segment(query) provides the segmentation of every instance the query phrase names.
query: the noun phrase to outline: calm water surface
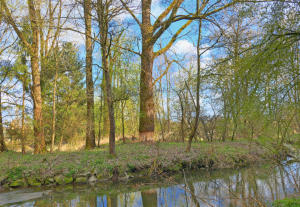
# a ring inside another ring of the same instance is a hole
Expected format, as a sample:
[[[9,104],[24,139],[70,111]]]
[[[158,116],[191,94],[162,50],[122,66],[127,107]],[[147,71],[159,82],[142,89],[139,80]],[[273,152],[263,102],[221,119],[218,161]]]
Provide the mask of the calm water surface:
[[[300,163],[287,164],[283,162],[283,165],[267,165],[236,170],[201,171],[179,175],[170,180],[168,185],[162,182],[149,183],[149,181],[128,184],[116,185],[78,186],[68,186],[63,188],[43,189],[28,189],[2,193],[0,195],[0,205],[8,206],[39,207],[77,207],[81,206],[94,207],[184,207],[235,207],[270,206],[273,200],[280,199],[291,196],[300,196],[299,190],[300,182]]]

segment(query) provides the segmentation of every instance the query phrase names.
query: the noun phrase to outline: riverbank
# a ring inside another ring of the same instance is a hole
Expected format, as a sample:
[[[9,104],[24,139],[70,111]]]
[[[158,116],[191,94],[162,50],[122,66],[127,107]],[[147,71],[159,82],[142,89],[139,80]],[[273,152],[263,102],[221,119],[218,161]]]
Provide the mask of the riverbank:
[[[66,152],[57,152],[50,154],[37,155],[27,154],[23,155],[15,152],[7,152],[0,154],[0,182],[2,189],[36,186],[43,186],[89,183],[110,181],[117,182],[127,181],[139,177],[144,177],[167,176],[179,172],[183,170],[198,169],[204,168],[211,169],[238,168],[273,160],[275,155],[273,151],[256,143],[252,143],[251,147],[247,141],[237,141],[231,142],[227,142],[199,143],[193,143],[192,149],[190,153],[185,152],[186,143],[170,143],[148,144],[135,143],[121,144],[116,145],[117,156],[113,157],[107,153],[107,146],[88,151]]]

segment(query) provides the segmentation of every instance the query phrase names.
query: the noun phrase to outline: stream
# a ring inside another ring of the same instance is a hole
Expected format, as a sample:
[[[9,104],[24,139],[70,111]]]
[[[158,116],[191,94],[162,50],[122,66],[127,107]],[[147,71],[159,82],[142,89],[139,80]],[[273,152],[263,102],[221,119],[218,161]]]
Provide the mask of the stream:
[[[100,207],[191,207],[250,207],[260,207],[271,206],[272,201],[293,196],[300,197],[300,163],[290,163],[284,162],[280,165],[269,164],[234,170],[230,169],[214,170],[215,171],[202,170],[195,172],[187,172],[167,178],[156,180],[143,179],[125,184],[97,184],[93,186],[87,185],[72,185],[59,187],[45,188],[30,188],[0,193],[0,206],[6,206],[15,207],[19,206],[26,207],[75,207],[79,206]]]

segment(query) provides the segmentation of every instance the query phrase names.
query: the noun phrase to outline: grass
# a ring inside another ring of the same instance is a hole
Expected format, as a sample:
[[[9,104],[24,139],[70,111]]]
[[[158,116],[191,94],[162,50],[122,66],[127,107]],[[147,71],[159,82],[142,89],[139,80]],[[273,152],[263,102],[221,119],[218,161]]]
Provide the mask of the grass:
[[[286,199],[275,201],[272,206],[273,207],[299,207],[300,205],[300,198],[284,198]]]
[[[268,150],[254,143],[249,153],[249,144],[243,141],[239,142],[237,141],[231,142],[217,142],[209,143],[205,142],[197,143],[193,143],[191,152],[185,153],[186,143],[177,143],[173,142],[169,143],[150,144],[132,143],[125,144],[119,143],[116,146],[117,157],[108,154],[108,145],[103,145],[99,148],[87,151],[85,150],[73,152],[58,152],[39,155],[27,154],[23,155],[20,153],[10,151],[0,154],[0,185],[3,180],[8,184],[19,179],[29,178],[35,178],[42,183],[46,183],[45,180],[49,178],[53,178],[58,175],[75,178],[87,174],[96,174],[98,179],[103,179],[110,178],[113,173],[113,169],[117,167],[121,177],[128,175],[136,176],[137,174],[148,175],[167,173],[174,173],[180,171],[185,168],[191,169],[204,168],[230,168],[247,166],[252,163],[262,162],[273,155]]]

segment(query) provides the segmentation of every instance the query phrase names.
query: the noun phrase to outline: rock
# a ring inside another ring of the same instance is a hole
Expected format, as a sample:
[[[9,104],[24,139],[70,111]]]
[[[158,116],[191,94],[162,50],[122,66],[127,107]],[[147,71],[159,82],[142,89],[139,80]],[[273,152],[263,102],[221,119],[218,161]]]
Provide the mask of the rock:
[[[94,175],[93,175],[89,177],[88,181],[89,183],[93,183],[97,182],[97,177]]]
[[[103,177],[102,176],[99,172],[96,177],[97,177],[97,180],[99,180]]]
[[[78,184],[82,184],[87,182],[87,178],[85,177],[77,177],[74,182]]]
[[[69,184],[73,182],[73,177],[65,177],[64,180],[65,184]]]
[[[26,185],[23,179],[18,179],[20,180],[16,180],[10,183],[9,186],[10,187],[14,188],[21,187],[22,187]]]
[[[34,178],[27,178],[27,182],[29,186],[41,186],[42,184],[38,179]]]
[[[47,185],[55,183],[55,180],[54,179],[50,177],[51,178],[46,178],[44,184]]]
[[[62,175],[57,175],[59,176],[55,176],[54,179],[56,183],[60,185],[72,183],[73,182],[73,178],[71,177],[66,177]]]

